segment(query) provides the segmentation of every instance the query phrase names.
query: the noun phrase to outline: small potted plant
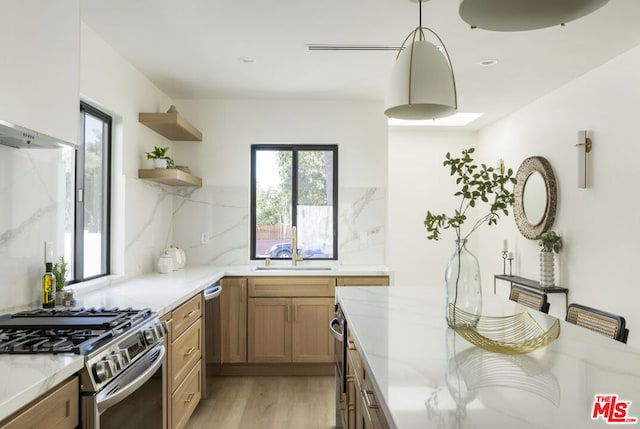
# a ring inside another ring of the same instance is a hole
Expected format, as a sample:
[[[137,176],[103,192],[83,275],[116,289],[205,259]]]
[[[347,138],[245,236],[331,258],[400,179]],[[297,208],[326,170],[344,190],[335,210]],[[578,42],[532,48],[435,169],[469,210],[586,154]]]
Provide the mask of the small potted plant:
[[[559,253],[563,246],[562,239],[555,231],[548,231],[536,237],[538,238],[541,249],[540,254],[540,287],[553,287],[555,284],[554,259],[554,253]]]
[[[53,264],[52,272],[56,279],[56,305],[64,305],[64,295],[63,290],[66,284],[66,279],[68,263],[65,260],[63,256],[61,256],[58,263]]]
[[[171,157],[167,156],[166,154],[169,148],[168,146],[163,148],[154,146],[154,150],[150,152],[145,152],[147,159],[150,159],[154,161],[154,168],[158,169],[173,168],[175,164]]]

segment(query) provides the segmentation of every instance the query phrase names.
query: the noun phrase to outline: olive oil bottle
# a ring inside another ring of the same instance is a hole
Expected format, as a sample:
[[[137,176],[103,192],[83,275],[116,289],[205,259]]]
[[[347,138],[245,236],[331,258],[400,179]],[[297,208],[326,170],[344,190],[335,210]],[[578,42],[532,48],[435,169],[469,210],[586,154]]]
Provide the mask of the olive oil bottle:
[[[52,272],[53,266],[52,262],[48,262],[44,265],[46,266],[46,271],[42,278],[42,308],[54,308],[56,299],[56,278]]]

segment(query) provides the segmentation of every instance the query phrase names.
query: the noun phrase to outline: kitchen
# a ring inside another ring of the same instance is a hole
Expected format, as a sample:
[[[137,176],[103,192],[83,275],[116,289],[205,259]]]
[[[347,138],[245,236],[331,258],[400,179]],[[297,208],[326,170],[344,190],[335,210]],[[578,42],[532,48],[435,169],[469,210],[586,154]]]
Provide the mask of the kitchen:
[[[451,192],[443,187],[449,177],[441,165],[444,153],[475,145],[481,160],[501,158],[514,170],[526,156],[541,155],[549,159],[558,178],[561,197],[555,229],[564,235],[567,247],[559,259],[560,282],[570,287],[572,301],[597,303],[602,307],[627,316],[630,331],[637,331],[640,322],[632,318],[635,293],[630,285],[640,232],[634,224],[623,222],[637,211],[632,184],[637,182],[635,135],[631,127],[638,111],[633,101],[638,92],[638,36],[631,31],[624,45],[583,76],[574,76],[566,86],[538,94],[540,98],[482,129],[425,131],[388,128],[381,101],[356,100],[348,101],[268,98],[259,100],[222,98],[212,100],[172,99],[134,67],[86,23],[79,23],[79,4],[71,0],[55,6],[40,5],[24,14],[54,35],[47,50],[28,28],[6,27],[2,36],[4,52],[15,54],[24,67],[2,67],[0,118],[72,141],[76,140],[78,96],[107,110],[114,118],[114,211],[113,250],[112,271],[127,279],[152,271],[160,252],[173,242],[187,249],[190,264],[240,265],[248,263],[247,221],[249,214],[249,144],[260,142],[340,143],[340,263],[344,265],[386,265],[394,272],[394,285],[439,285],[453,244],[446,239],[437,243],[425,241],[422,222],[427,209],[444,205]],[[9,201],[10,220],[2,228],[1,264],[9,292],[6,310],[34,301],[33,286],[41,277],[41,247],[50,226],[39,224],[32,214],[47,206],[51,192],[39,184],[53,180],[29,181],[35,170],[29,155],[0,146],[5,201]],[[170,143],[172,156],[204,179],[200,189],[166,189],[137,179],[138,168],[149,168],[143,152],[168,142],[138,123],[139,111],[165,111],[172,103],[204,133],[204,143]],[[501,242],[506,238],[516,252],[515,273],[536,279],[538,243],[522,238],[509,218],[495,227],[478,230],[475,252],[483,268],[483,283],[487,292],[494,273],[502,273]],[[587,128],[594,131],[593,186],[585,191],[576,187],[576,131]],[[414,24],[411,14],[404,29],[390,42],[398,42]],[[630,10],[635,11],[633,2],[619,2]],[[202,231],[212,238],[201,245]],[[613,217],[613,213],[625,213],[622,221]],[[51,67],[36,67],[41,62],[50,62]],[[632,333],[628,344],[638,344]],[[552,301],[552,314],[560,305]],[[191,213],[198,205],[207,209]],[[402,10],[414,13],[409,4]]]

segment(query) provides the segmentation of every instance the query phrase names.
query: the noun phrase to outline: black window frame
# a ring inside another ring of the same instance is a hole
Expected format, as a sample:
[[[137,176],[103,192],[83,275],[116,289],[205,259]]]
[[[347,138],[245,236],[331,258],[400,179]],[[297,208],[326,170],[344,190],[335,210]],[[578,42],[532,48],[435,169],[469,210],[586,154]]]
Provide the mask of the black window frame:
[[[334,144],[251,144],[251,177],[250,238],[250,260],[264,260],[268,257],[260,257],[256,255],[256,201],[257,196],[256,183],[256,153],[260,150],[287,151],[292,151],[292,200],[291,215],[292,227],[297,225],[298,176],[298,152],[303,151],[332,151],[333,155],[333,178],[332,176],[333,194],[333,258],[314,258],[310,260],[338,260],[338,204],[339,200],[338,191],[338,145]],[[277,258],[280,260],[289,260],[292,258]]]
[[[74,221],[74,229],[73,278],[67,283],[71,284],[106,276],[111,274],[111,173],[112,147],[112,125],[113,121],[111,116],[85,102],[80,101],[80,143],[75,152]],[[102,193],[104,225],[102,232],[104,239],[102,240],[101,265],[105,271],[95,275],[84,278],[84,207],[85,199],[84,195],[85,185],[84,181],[85,175],[85,118],[86,114],[93,116],[104,122],[107,136],[103,148],[102,183]]]

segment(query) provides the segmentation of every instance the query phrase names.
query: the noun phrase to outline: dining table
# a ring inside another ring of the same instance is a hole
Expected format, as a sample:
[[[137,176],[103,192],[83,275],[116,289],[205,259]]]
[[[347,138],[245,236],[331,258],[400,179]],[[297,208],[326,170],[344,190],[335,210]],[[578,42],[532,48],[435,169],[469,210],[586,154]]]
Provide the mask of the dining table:
[[[446,294],[444,286],[409,286],[395,285],[390,287],[336,287],[336,300],[346,319],[348,329],[358,349],[388,425],[398,429],[437,428],[597,428],[614,425],[633,426],[640,417],[640,350],[582,327],[560,320],[560,335],[550,344],[528,353],[511,354],[488,351],[467,341],[450,328],[445,320]],[[486,292],[483,296],[481,317],[511,316],[527,311],[543,331],[547,330],[559,319]]]

